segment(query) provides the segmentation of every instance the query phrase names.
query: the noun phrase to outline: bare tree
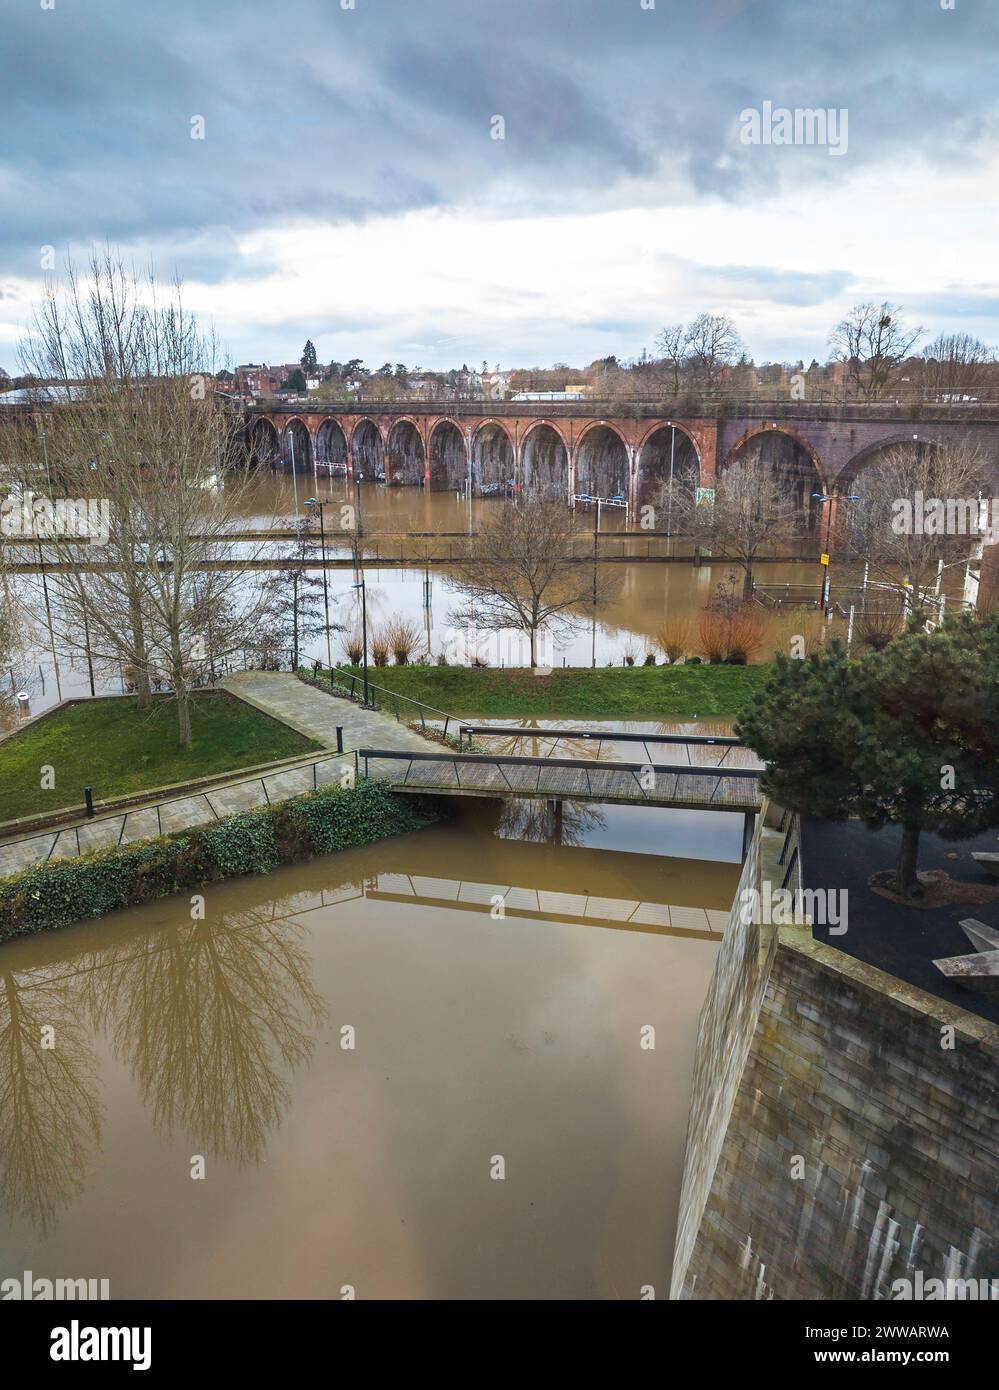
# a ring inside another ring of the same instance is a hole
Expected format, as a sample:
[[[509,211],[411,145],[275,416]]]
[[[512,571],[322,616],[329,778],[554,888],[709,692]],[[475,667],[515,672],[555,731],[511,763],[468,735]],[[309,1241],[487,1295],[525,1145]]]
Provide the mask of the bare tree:
[[[708,390],[716,386],[723,368],[731,364],[745,354],[745,349],[733,321],[727,316],[703,313],[694,320],[686,331],[684,341],[686,365],[696,380]]]
[[[884,451],[860,474],[854,486],[857,500],[843,503],[846,510],[837,528],[848,557],[867,564],[869,576],[889,597],[889,607],[902,602],[907,610],[926,611],[937,591],[941,566],[960,565],[979,551],[989,522],[989,502],[980,503],[986,471],[982,458],[972,446],[963,444],[936,447],[906,443]]]
[[[618,587],[616,576],[601,567],[573,558],[573,543],[578,534],[571,513],[564,503],[551,498],[504,504],[484,519],[476,534],[468,538],[462,559],[454,566],[449,584],[461,592],[465,602],[450,614],[451,623],[491,632],[515,630],[529,637],[531,668],[536,667],[538,634],[544,629],[555,639],[575,630],[581,608],[596,610],[610,601]]]
[[[940,335],[922,351],[924,385],[931,391],[956,394],[976,393],[988,385],[996,362],[996,350],[967,333]]]
[[[664,327],[656,340],[656,346],[662,368],[674,395],[678,395],[681,387],[681,374],[684,363],[687,330],[683,324],[678,323]]]
[[[759,448],[748,452],[725,469],[716,480],[713,500],[702,497],[701,501],[689,487],[674,488],[671,503],[675,528],[695,539],[695,543],[733,560],[744,571],[743,597],[750,598],[754,585],[753,568],[760,554],[792,539],[802,529],[803,521],[779,476],[762,457]],[[671,502],[667,496],[659,504],[664,508]]]
[[[168,681],[177,700],[180,744],[192,741],[188,694],[227,653],[247,643],[261,601],[258,589],[245,581],[249,554],[238,554],[228,535],[245,483],[245,462],[232,419],[215,403],[213,384],[215,344],[200,334],[175,285],[165,288],[151,271],[141,279],[110,250],[92,256],[85,279],[69,266],[65,287],[49,286],[21,359],[38,376],[63,382],[69,402],[41,411],[36,426],[5,433],[0,444],[3,460],[24,490],[60,488],[64,498],[99,499],[107,508],[107,533],[96,546],[57,531],[44,544],[60,563],[50,580],[63,643],[101,661],[121,662],[138,692],[140,706],[150,704],[152,685]],[[207,613],[230,616],[210,628],[224,648],[209,651]]]
[[[848,364],[849,377],[858,395],[865,400],[878,400],[884,396],[899,364],[904,360],[923,331],[921,327],[911,329],[905,326],[898,306],[885,301],[880,304],[867,303],[856,305],[831,333],[830,342],[838,358]]]

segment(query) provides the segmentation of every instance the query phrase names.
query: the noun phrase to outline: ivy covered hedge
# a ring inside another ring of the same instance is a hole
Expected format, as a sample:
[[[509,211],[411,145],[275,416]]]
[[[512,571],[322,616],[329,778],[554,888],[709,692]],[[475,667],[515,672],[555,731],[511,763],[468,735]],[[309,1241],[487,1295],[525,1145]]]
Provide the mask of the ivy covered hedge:
[[[332,787],[206,826],[192,828],[166,836],[32,867],[0,881],[0,941],[72,923],[243,874],[266,873],[281,865],[418,829],[440,818],[434,804],[397,796],[382,784],[362,780],[353,788]]]

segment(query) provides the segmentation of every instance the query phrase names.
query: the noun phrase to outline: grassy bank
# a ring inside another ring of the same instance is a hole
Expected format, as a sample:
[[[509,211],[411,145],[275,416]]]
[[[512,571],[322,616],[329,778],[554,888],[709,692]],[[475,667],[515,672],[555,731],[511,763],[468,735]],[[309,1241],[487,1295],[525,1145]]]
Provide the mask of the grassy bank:
[[[208,884],[244,874],[268,872],[280,866],[422,828],[439,818],[435,805],[395,795],[381,784],[361,781],[354,789],[328,788],[213,824],[88,855],[34,866],[0,882],[0,941],[73,923],[177,893],[189,893]]]
[[[762,686],[769,673],[769,666],[688,665],[647,667],[579,668],[558,669],[545,676],[531,674],[530,670],[425,666],[370,667],[370,679],[380,686],[462,717],[485,716],[686,718],[716,716],[734,718]],[[360,677],[359,668],[350,668]]]
[[[243,702],[223,693],[192,696],[193,744],[185,750],[178,746],[176,709],[169,697],[156,697],[151,711],[140,711],[135,698],[93,699],[53,711],[0,745],[0,822],[83,803],[83,786],[91,784],[96,800],[128,795],[308,752],[319,745]],[[44,791],[40,785],[42,766],[54,769],[54,787]]]

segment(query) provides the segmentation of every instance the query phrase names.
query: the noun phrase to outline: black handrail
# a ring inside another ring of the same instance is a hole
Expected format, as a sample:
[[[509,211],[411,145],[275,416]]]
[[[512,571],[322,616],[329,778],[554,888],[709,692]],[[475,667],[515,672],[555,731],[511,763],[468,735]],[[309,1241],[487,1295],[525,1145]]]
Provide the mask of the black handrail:
[[[492,766],[523,766],[527,767],[576,769],[602,773],[637,772],[647,769],[657,773],[682,774],[689,777],[712,776],[723,778],[759,779],[764,769],[726,767],[722,770],[710,765],[633,763],[617,762],[600,763],[590,759],[563,759],[475,754],[420,752],[367,748],[359,748],[358,756],[367,760],[404,760],[414,762],[425,762],[477,764]]]
[[[632,742],[684,744],[723,745],[745,747],[738,737],[722,735],[670,734],[666,735],[618,732],[610,730],[589,730],[569,728],[549,728],[527,729],[515,726],[477,725],[461,724],[460,735],[492,735],[513,738],[574,739],[594,739],[612,742]]]

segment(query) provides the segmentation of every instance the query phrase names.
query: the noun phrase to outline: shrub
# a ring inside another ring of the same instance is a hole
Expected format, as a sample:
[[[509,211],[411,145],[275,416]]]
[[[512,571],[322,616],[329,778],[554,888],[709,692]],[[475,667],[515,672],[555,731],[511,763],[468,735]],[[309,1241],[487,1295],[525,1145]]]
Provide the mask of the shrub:
[[[421,638],[421,632],[417,623],[412,620],[397,618],[389,623],[386,630],[388,643],[397,664],[406,665],[419,645]]]
[[[217,878],[226,878],[248,873],[266,873],[277,866],[280,860],[275,839],[273,816],[269,809],[239,814],[221,822],[205,831],[206,851],[217,871]]]
[[[860,646],[868,648],[873,651],[884,651],[901,631],[904,625],[904,606],[900,600],[880,609],[869,609],[856,614],[854,622],[854,637]]]
[[[711,664],[718,664],[724,661],[728,652],[728,616],[716,607],[706,607],[700,615],[698,622],[698,635],[699,649]]]
[[[745,664],[765,648],[769,622],[766,612],[752,601],[726,602],[711,603],[701,614],[698,623],[699,648],[710,663]]]
[[[387,633],[383,627],[373,631],[370,638],[372,659],[376,667],[384,667],[388,665],[389,647],[389,641]]]
[[[690,617],[673,617],[665,620],[654,635],[654,640],[658,649],[671,665],[682,662],[690,650],[692,643],[692,623]]]
[[[341,649],[346,657],[349,664],[353,666],[362,665],[364,658],[364,645],[363,638],[360,628],[344,634],[340,641]]]
[[[629,667],[634,667],[638,653],[638,648],[633,638],[629,635],[625,640],[622,648],[623,664]]]
[[[397,796],[380,783],[361,781],[353,788],[329,787],[261,810],[241,814],[219,823],[88,855],[36,865],[0,882],[0,940],[58,927],[246,873],[267,873],[282,863],[293,862],[418,829],[441,817],[437,805]]]
[[[737,605],[729,615],[728,662],[735,664],[747,664],[765,648],[771,624],[766,611],[753,601]]]

